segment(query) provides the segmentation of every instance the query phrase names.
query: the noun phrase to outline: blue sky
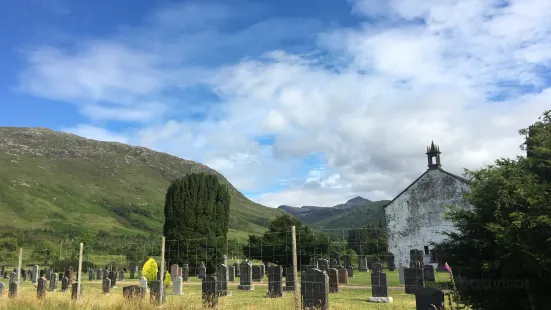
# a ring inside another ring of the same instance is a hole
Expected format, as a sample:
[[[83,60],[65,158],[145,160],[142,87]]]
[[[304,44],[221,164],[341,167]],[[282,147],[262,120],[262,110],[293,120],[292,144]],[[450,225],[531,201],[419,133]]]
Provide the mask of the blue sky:
[[[144,146],[203,163],[218,170],[251,199],[267,205],[334,205],[358,195],[374,200],[392,198],[426,169],[424,148],[433,140],[442,147],[443,168],[455,173],[519,153],[517,130],[535,121],[550,106],[549,69],[551,58],[551,4],[544,0],[506,1],[347,0],[263,1],[133,1],[6,0],[0,14],[0,126],[46,127],[100,140],[115,141]]]

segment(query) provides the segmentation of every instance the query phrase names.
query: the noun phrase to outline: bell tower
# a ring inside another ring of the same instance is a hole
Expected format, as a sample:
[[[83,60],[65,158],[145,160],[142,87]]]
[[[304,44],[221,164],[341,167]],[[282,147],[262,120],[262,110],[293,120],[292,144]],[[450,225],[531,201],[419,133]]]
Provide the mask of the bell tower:
[[[441,153],[438,146],[435,145],[433,141],[432,140],[431,146],[427,147],[427,151],[426,153],[428,160],[428,168],[431,169],[437,169],[441,167],[440,159],[440,155]]]

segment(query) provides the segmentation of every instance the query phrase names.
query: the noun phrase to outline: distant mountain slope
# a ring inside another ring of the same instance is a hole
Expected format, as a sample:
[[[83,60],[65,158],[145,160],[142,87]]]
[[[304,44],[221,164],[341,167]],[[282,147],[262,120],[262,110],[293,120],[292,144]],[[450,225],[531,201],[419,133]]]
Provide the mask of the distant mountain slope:
[[[14,128],[0,127],[0,215],[0,226],[9,226],[25,228],[52,228],[59,231],[106,230],[114,233],[161,232],[164,219],[163,209],[166,190],[171,180],[192,172],[203,172],[217,175],[221,182],[229,185],[231,196],[230,233],[234,235],[263,232],[272,218],[280,214],[279,210],[262,206],[249,200],[232,186],[221,174],[202,164],[144,148],[131,146],[119,143],[94,141],[74,135],[41,128]]]
[[[382,219],[384,219],[384,213],[383,206],[390,201],[386,200],[378,201],[373,202],[367,199],[360,197],[356,197],[344,203],[331,207],[305,206],[301,207],[281,206],[278,208],[284,211],[299,218],[302,222],[314,228],[323,229],[358,228],[376,224]]]

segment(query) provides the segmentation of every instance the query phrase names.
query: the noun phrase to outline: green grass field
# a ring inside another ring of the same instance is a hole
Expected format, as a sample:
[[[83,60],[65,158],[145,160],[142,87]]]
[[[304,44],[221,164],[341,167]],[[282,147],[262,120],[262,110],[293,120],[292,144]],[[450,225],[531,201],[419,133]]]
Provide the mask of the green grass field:
[[[126,301],[122,295],[122,287],[130,285],[139,285],[138,280],[117,281],[117,286],[112,289],[110,294],[102,294],[100,281],[87,281],[87,275],[83,275],[83,300],[79,303],[72,301],[70,292],[47,292],[45,299],[39,300],[36,296],[36,288],[29,282],[23,282],[20,288],[20,295],[16,298],[7,298],[7,288],[0,300],[0,309],[123,309],[158,309],[158,305],[150,304],[148,297],[140,301]],[[349,285],[340,285],[340,292],[329,295],[330,309],[381,309],[390,310],[415,309],[415,296],[404,294],[404,288],[398,284],[398,272],[387,272],[389,284],[389,295],[393,297],[394,302],[390,304],[383,304],[369,303],[368,299],[371,295],[370,273],[356,273],[354,278],[349,280]],[[267,291],[267,277],[263,282],[255,284],[255,291],[245,292],[237,290],[238,282],[230,282],[230,288],[232,296],[219,298],[219,309],[259,309],[294,309],[294,297],[292,292],[287,292],[283,298],[264,298]],[[184,283],[183,294],[179,296],[171,295],[172,287],[167,288],[167,300],[161,309],[203,309],[201,297],[201,289],[200,280],[194,277],[190,277],[190,281]],[[446,273],[438,273],[437,282],[444,282],[448,279]]]

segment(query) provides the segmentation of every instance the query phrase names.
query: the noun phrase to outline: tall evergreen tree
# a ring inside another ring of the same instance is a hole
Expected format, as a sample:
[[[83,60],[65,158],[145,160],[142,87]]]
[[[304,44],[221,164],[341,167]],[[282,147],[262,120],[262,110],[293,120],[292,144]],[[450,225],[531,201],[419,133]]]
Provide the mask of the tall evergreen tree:
[[[227,187],[219,183],[218,178],[214,175],[199,173],[192,173],[171,183],[167,191],[164,209],[165,220],[163,231],[167,241],[166,245],[167,257],[169,265],[175,263],[181,264],[186,263],[193,267],[205,263],[209,272],[214,271],[216,264],[221,262],[227,238],[230,208],[230,195]]]

